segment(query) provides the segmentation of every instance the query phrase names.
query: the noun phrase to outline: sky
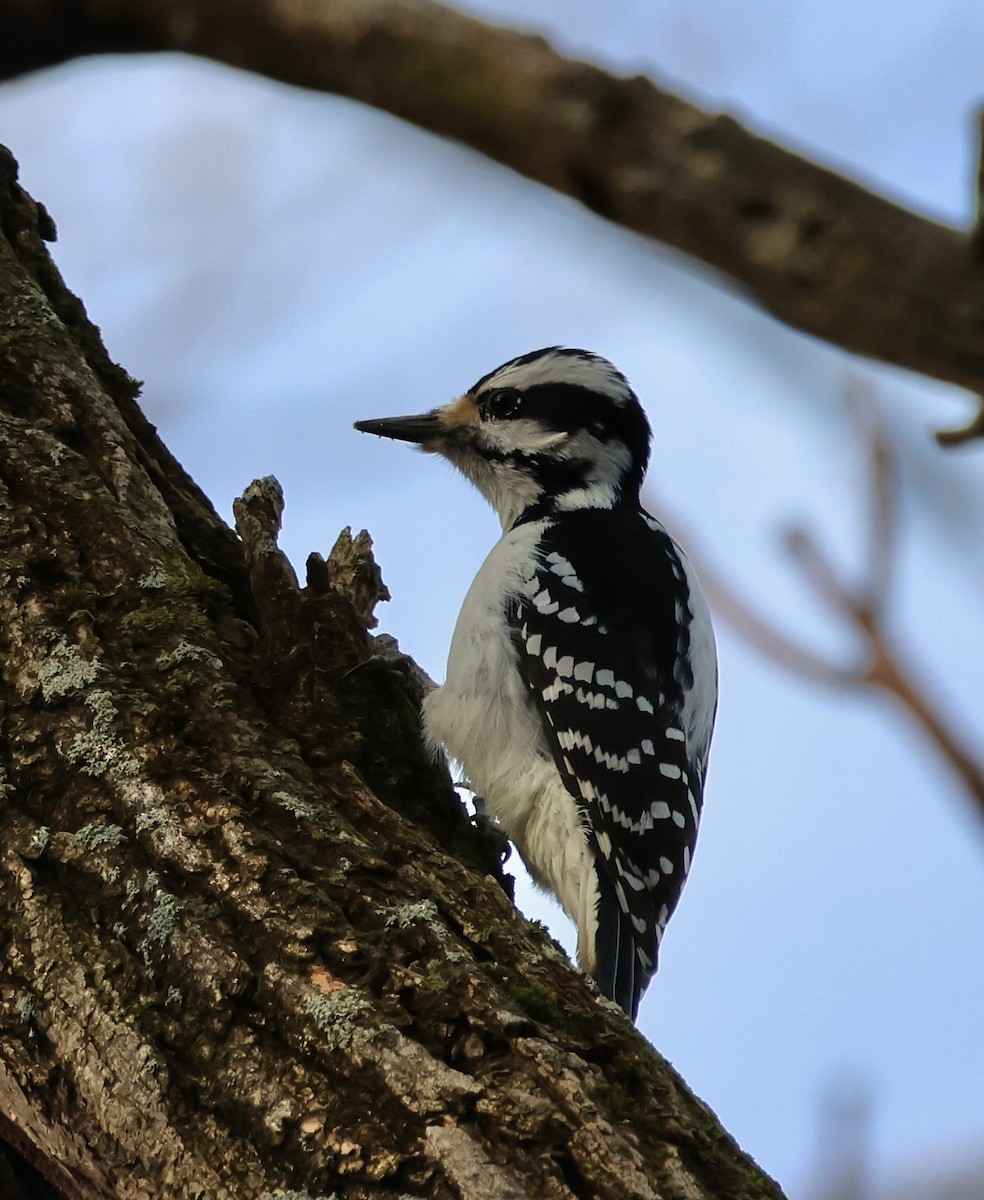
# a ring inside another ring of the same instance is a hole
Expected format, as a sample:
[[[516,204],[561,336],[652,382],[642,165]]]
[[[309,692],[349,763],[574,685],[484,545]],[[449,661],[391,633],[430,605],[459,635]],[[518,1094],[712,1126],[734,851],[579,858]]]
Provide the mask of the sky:
[[[581,345],[610,357],[628,376],[647,407],[655,432],[650,482],[705,560],[782,627],[841,661],[851,656],[852,636],[808,591],[781,550],[781,531],[798,522],[817,534],[848,578],[864,577],[865,459],[843,397],[859,381],[874,394],[899,458],[902,532],[889,618],[904,654],[979,755],[984,756],[980,619],[984,598],[984,449],[940,452],[930,431],[966,421],[972,406],[957,390],[850,357],[780,326],[691,264],[462,149],[366,108],[176,56],[78,63],[0,87],[0,138],[18,157],[23,185],[49,208],[60,230],[54,258],[102,331],[111,354],[144,382],[144,410],[223,515],[253,477],[275,473],[287,493],[283,546],[299,568],[310,550],[328,551],[340,527],[369,528],[392,596],[379,621],[437,679],[465,589],[499,532],[494,514],[446,464],[352,431],[353,419],[425,410],[454,397],[503,360],[545,344]],[[829,1115],[838,1105],[870,1114],[857,1131],[874,1197],[973,1154],[984,1139],[984,824],[917,728],[879,697],[822,690],[775,668],[718,621],[722,692],[701,837],[687,889],[663,943],[660,972],[643,1002],[639,1026],[793,1200],[818,1200],[832,1153]],[[861,2],[737,0],[610,4],[472,0],[473,11],[549,35],[565,51],[624,72],[640,72],[927,213],[960,225],[971,219],[984,6],[976,0]],[[521,882],[519,903],[572,945],[562,914]]]

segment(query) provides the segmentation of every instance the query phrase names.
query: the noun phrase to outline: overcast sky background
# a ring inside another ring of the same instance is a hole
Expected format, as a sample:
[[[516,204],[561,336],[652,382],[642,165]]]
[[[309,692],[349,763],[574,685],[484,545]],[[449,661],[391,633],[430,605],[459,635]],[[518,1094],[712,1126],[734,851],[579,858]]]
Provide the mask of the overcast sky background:
[[[252,477],[275,473],[287,492],[284,547],[300,569],[309,550],[328,551],[340,526],[369,527],[394,601],[380,610],[381,624],[438,679],[466,585],[499,532],[493,514],[445,464],[351,431],[354,418],[419,411],[450,399],[504,359],[546,344],[584,345],[611,358],[634,382],[656,429],[650,479],[707,553],[750,598],[832,655],[849,653],[850,639],[807,593],[778,550],[778,532],[802,518],[852,572],[863,570],[864,458],[842,401],[849,374],[874,388],[900,454],[904,529],[891,617],[904,645],[975,748],[984,755],[982,612],[984,607],[984,451],[939,452],[929,431],[967,419],[971,405],[957,391],[858,361],[783,329],[685,263],[465,150],[366,109],[176,56],[82,63],[0,87],[0,138],[20,159],[22,183],[51,210],[60,232],[53,254],[119,361],[145,382],[145,411],[224,516]],[[865,696],[827,693],[777,672],[718,623],[723,690],[700,843],[687,891],[664,942],[661,971],[642,1005],[641,1028],[794,1200],[816,1198],[822,1097],[869,1098],[867,1152],[874,1191],[971,1156],[984,1140],[984,828],[947,769],[892,707]],[[984,6],[977,0],[897,0],[893,5],[823,0],[672,0],[604,5],[540,0],[471,0],[474,11],[548,34],[562,49],[626,72],[640,70],[919,209],[960,224],[973,213],[974,113],[983,97]],[[520,904],[571,942],[560,912],[521,886]]]

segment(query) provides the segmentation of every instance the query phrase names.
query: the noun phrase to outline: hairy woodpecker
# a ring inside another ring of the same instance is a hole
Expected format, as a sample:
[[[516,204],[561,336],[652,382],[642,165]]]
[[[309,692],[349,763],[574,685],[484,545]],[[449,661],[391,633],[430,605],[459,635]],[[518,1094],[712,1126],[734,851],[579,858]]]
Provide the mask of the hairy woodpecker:
[[[639,494],[649,455],[650,429],[640,403],[623,375],[610,362],[585,350],[551,347],[517,357],[485,376],[457,400],[424,414],[356,422],[357,430],[410,442],[444,456],[477,486],[499,514],[503,531],[467,593],[452,639],[445,683],[424,699],[425,735],[461,763],[470,786],[517,847],[535,882],[554,894],[578,928],[578,963],[635,1020],[641,994],[655,972],[660,941],[689,871],[697,834],[717,693],[716,652],[707,606],[690,563],[660,523],[641,508]]]

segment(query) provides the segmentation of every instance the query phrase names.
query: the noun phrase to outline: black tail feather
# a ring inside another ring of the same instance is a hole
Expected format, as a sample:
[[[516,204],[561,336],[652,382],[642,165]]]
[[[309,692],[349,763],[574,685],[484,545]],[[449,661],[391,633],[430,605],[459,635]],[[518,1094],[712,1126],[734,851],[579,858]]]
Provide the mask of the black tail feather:
[[[639,947],[649,951],[645,937],[641,937],[635,930],[630,916],[622,910],[613,885],[604,871],[599,871],[599,898],[596,940],[596,983],[604,995],[619,1005],[634,1023],[637,1015],[641,997],[655,970],[655,961],[650,969],[645,968],[639,954]],[[651,957],[656,958],[656,943],[653,935]]]

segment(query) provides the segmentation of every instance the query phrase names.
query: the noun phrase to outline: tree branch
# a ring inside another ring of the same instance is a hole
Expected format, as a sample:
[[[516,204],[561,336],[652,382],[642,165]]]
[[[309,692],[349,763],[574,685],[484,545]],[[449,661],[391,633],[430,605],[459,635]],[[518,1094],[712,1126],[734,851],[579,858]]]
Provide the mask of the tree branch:
[[[887,626],[886,606],[891,581],[894,577],[898,542],[896,463],[889,438],[868,391],[850,380],[846,397],[860,437],[866,444],[869,478],[865,578],[853,584],[846,583],[814,535],[800,525],[787,531],[784,544],[812,590],[853,633],[857,650],[850,661],[840,664],[815,652],[776,628],[772,620],[760,613],[711,564],[690,530],[683,536],[714,610],[750,645],[784,669],[800,677],[829,686],[874,689],[887,694],[914,719],[962,783],[980,817],[984,819],[984,765],[956,733],[952,722],[919,681],[911,664],[906,662]],[[672,517],[667,523],[677,531],[681,525]]]
[[[603,217],[678,249],[726,275],[766,311],[799,329],[855,352],[984,393],[984,271],[966,234],[914,213],[747,131],[731,118],[702,111],[641,77],[618,78],[594,66],[560,57],[544,40],[487,24],[428,0],[251,0],[61,0],[16,0],[6,11],[0,78],[91,52],[180,49],[294,84],[347,96],[464,143],[519,172],[576,199]],[[984,409],[964,430],[942,435],[949,445],[984,433]]]
[[[875,404],[870,384],[853,375],[848,377],[845,390],[845,399],[859,439],[867,449],[867,468],[870,490],[870,497],[865,560],[868,565],[867,578],[859,589],[859,601],[874,618],[882,619],[894,577],[898,545],[898,472],[893,448],[889,436]]]

